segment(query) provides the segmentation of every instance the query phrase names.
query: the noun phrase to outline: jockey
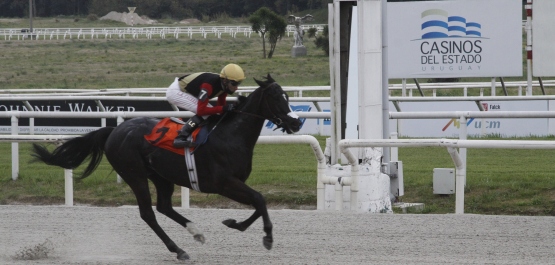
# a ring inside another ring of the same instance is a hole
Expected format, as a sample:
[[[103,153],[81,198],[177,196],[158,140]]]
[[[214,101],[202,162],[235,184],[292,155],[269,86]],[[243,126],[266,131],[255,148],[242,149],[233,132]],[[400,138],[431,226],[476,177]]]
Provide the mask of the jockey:
[[[187,138],[199,124],[209,116],[215,114],[220,114],[234,109],[234,104],[225,102],[227,95],[231,95],[238,89],[238,85],[246,78],[241,67],[236,64],[228,64],[221,70],[220,74],[203,72],[189,74],[178,78],[171,84],[167,90],[166,95],[168,102],[186,110],[191,111],[196,114],[187,121],[175,139],[173,144],[175,148],[190,147],[195,145],[187,140]],[[208,101],[217,96],[217,103],[213,107]]]

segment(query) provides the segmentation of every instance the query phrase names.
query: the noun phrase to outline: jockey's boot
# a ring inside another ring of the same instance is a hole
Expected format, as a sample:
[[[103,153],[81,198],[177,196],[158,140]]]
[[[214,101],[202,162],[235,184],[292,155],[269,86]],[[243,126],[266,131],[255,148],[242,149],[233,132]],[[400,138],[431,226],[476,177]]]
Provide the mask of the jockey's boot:
[[[198,124],[204,120],[201,116],[200,116],[194,115],[196,116],[191,117],[185,124],[180,131],[178,135],[174,140],[173,145],[176,148],[192,147],[196,146],[196,144],[189,141],[187,139],[198,125]]]

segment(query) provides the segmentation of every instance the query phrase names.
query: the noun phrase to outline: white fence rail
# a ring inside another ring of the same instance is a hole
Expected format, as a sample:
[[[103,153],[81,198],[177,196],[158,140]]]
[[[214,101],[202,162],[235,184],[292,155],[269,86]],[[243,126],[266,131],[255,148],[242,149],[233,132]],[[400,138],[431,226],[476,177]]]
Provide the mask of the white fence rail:
[[[218,38],[227,35],[236,38],[237,36],[250,37],[253,33],[251,26],[246,25],[232,26],[194,26],[172,27],[149,26],[147,27],[115,27],[93,28],[34,28],[32,33],[28,32],[28,29],[14,28],[0,28],[0,40],[20,40],[33,39],[37,40],[82,39],[115,38],[124,39],[129,38],[133,39],[144,38],[150,39],[155,38],[163,38],[172,37],[178,39],[180,36],[192,38],[195,34],[205,39],[208,36],[214,36]],[[317,28],[316,34],[322,34],[325,24],[302,24],[301,26],[305,31],[311,28]],[[286,29],[287,38],[291,36],[295,33],[295,25],[288,25]],[[523,27],[526,23],[524,20]]]
[[[395,139],[390,140],[378,139],[372,139],[350,140],[346,139],[339,142],[339,146],[341,151],[348,159],[351,166],[351,181],[345,180],[350,183],[356,183],[358,176],[358,159],[350,152],[349,148],[358,147],[446,147],[456,167],[456,193],[455,214],[464,214],[464,190],[466,179],[466,159],[455,148],[491,148],[514,149],[555,149],[555,141],[530,141],[508,140],[463,140],[441,139],[403,139],[399,140]]]
[[[78,39],[110,39],[114,38],[121,39],[136,39],[140,38],[153,39],[153,38],[164,39],[169,37],[177,39],[181,37],[193,38],[195,36],[206,38],[210,36],[217,38],[221,38],[226,35],[233,38],[239,36],[250,38],[253,33],[258,34],[252,30],[252,27],[247,25],[240,25],[238,26],[200,26],[166,27],[153,26],[145,27],[117,27],[95,28],[34,28],[32,33],[28,32],[28,29],[0,28],[0,39],[5,40],[43,40]],[[311,28],[316,28],[316,34],[322,33],[325,24],[305,24],[300,26],[306,31]],[[288,25],[286,29],[286,37],[293,36],[295,29],[295,25]]]
[[[140,117],[157,117],[161,118],[166,117],[181,117],[185,118],[192,117],[193,113],[189,111],[172,111],[146,112],[144,111],[128,112],[61,112],[23,111],[0,111],[0,118],[6,118],[10,117],[13,118],[105,118],[124,119]],[[297,112],[296,114],[301,118],[330,118],[330,114],[327,112]]]
[[[436,97],[438,90],[463,90],[462,93],[464,97],[468,96],[468,90],[479,89],[479,96],[485,96],[485,90],[490,89],[490,96],[496,96],[496,89],[505,87],[507,93],[511,92],[514,96],[516,89],[516,95],[521,96],[523,95],[530,96],[534,93],[531,89],[536,88],[540,88],[543,90],[546,88],[553,88],[555,85],[555,80],[542,80],[541,82],[539,81],[532,81],[530,85],[530,89],[528,89],[528,81],[494,82],[459,82],[437,83],[419,83],[418,85],[415,83],[389,84],[389,88],[390,94],[396,91],[401,93],[400,97],[413,97],[415,92],[414,91],[419,89],[423,91],[432,91],[432,97]],[[418,97],[422,97],[419,94]]]
[[[152,96],[148,97],[142,96],[97,96],[85,95],[69,96],[65,95],[57,96],[59,95],[37,96],[30,96],[26,95],[24,96],[14,96],[4,97],[0,96],[0,100],[19,101],[26,101],[30,100],[35,101],[63,100],[122,100],[131,101],[135,100],[140,101],[154,101],[167,102],[166,97],[156,97]],[[288,102],[330,102],[330,97],[290,97]],[[236,98],[230,97],[227,101],[236,101]]]
[[[317,174],[318,187],[320,186],[323,176],[325,168],[325,162],[324,155],[318,141],[314,136],[306,135],[293,135],[289,136],[260,136],[256,144],[309,144],[313,151],[318,163]],[[39,136],[35,135],[0,135],[0,142],[12,142],[12,174],[14,174],[14,169],[16,174],[11,176],[13,180],[17,180],[17,175],[19,171],[19,151],[18,142],[61,142],[75,137],[76,136],[60,135],[43,135]],[[70,169],[64,169],[64,180],[65,206],[73,206],[73,171]],[[185,187],[181,187],[181,202],[183,208],[189,208],[190,204],[189,189]],[[319,201],[318,205],[323,204],[323,196],[318,196],[317,200]],[[118,183],[120,182],[118,176]]]
[[[64,89],[41,88],[37,89],[0,89],[0,97],[5,97],[21,95],[37,96],[54,94],[59,95],[118,95],[165,96],[167,88],[118,88],[96,89],[80,89],[76,88]],[[418,89],[417,84],[389,84],[389,90],[390,94],[399,91],[403,91],[400,96],[391,96],[389,100],[394,100],[398,98],[450,98],[453,96],[437,97],[437,90],[463,90],[462,97],[468,97],[468,89],[480,89],[480,97],[489,96],[496,96],[498,95],[485,95],[485,89],[498,88],[502,87],[501,82],[490,83],[492,82],[454,82],[452,83],[425,83],[419,84],[421,90],[426,91],[432,91],[432,95],[422,97],[419,95],[415,97],[413,91]],[[321,91],[326,92],[331,91],[329,86],[282,86],[283,90],[287,92],[292,92],[295,97],[303,97],[303,92]],[[515,81],[511,82],[503,82],[505,87],[511,89],[516,89],[516,95],[509,95],[509,97],[518,96],[533,96],[530,94],[523,93],[527,85],[527,81]],[[532,82],[532,88],[541,88],[539,87],[550,88],[555,87],[555,80],[545,80],[541,82],[537,81]],[[252,92],[257,87],[253,86],[243,86],[236,92],[241,95]]]
[[[0,118],[11,118],[11,136],[6,136],[7,138],[28,139],[38,139],[42,140],[49,139],[42,136],[36,138],[32,135],[25,136],[21,135],[17,135],[19,130],[19,118],[110,118],[117,119],[117,125],[124,121],[124,119],[140,117],[189,117],[193,116],[193,112],[187,111],[145,112],[57,112],[23,111],[8,111],[6,112],[0,112]],[[19,172],[19,150],[17,141],[12,144],[12,179],[17,179]],[[302,118],[329,118],[330,112],[299,112],[298,116]],[[30,132],[34,131],[31,127]],[[4,137],[6,135],[1,135],[0,137]]]
[[[389,116],[391,120],[392,119],[439,119],[464,118],[464,119],[471,118],[555,118],[555,112],[551,111],[497,111],[493,112],[479,111],[437,111],[431,112],[390,112]]]
[[[45,88],[41,89],[0,89],[0,99],[22,96],[34,97],[53,96],[53,95],[60,96],[115,96],[119,95],[124,96],[130,96],[134,95],[144,97],[153,96],[165,97],[167,88],[122,88],[100,89],[52,89]],[[282,86],[282,89],[286,92],[292,92],[294,97],[303,97],[303,92],[316,91],[321,91],[329,93],[330,89],[330,86]],[[254,91],[258,87],[250,86],[243,86],[235,92],[240,95],[245,95]]]

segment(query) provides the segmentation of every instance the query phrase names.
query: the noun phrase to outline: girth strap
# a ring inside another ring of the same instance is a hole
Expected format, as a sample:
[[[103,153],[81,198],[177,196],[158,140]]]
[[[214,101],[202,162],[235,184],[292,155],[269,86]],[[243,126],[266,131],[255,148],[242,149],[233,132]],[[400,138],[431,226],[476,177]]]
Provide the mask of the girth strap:
[[[185,161],[188,172],[189,179],[191,184],[191,187],[196,191],[201,192],[199,186],[197,173],[195,159],[194,155],[191,151],[191,148],[185,148],[185,153],[184,158],[185,156]]]

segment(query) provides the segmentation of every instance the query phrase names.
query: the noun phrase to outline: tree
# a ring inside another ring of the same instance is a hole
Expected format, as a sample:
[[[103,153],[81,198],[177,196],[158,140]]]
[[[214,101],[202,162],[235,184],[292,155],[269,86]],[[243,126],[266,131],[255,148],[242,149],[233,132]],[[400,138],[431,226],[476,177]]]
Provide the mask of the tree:
[[[278,15],[266,7],[262,7],[252,14],[248,19],[251,24],[252,22],[252,30],[258,33],[260,33],[263,41],[263,58],[271,58],[273,54],[278,40],[279,40],[285,35],[287,24],[284,18]],[[268,57],[266,57],[266,46],[265,41],[266,35],[267,35],[270,46]]]
[[[315,37],[315,43],[316,47],[320,48],[324,51],[326,55],[329,55],[329,30],[327,25],[325,25],[323,30],[323,34],[320,36]],[[310,33],[309,36],[310,38]]]

